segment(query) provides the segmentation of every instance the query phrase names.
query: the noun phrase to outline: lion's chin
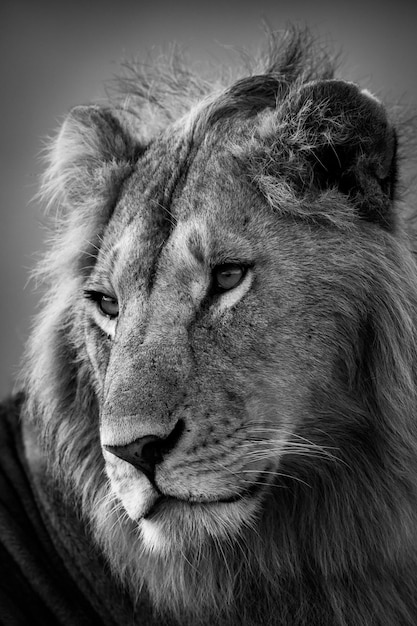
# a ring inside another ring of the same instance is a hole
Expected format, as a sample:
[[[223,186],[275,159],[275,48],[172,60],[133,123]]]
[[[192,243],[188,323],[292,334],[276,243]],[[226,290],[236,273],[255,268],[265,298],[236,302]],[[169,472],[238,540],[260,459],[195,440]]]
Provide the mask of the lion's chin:
[[[162,555],[171,552],[183,551],[194,547],[201,546],[213,540],[228,539],[238,536],[244,526],[253,525],[259,505],[255,499],[242,498],[237,501],[189,502],[163,496],[158,499],[146,514],[135,520],[140,531],[143,549],[149,553]]]

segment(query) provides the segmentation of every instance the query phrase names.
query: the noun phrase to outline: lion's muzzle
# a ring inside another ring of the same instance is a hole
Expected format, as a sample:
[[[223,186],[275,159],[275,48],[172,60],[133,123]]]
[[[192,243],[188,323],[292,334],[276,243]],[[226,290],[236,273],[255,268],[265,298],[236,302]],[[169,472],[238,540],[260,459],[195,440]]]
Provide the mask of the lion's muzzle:
[[[104,448],[109,452],[129,463],[144,473],[149,480],[154,484],[155,470],[156,466],[163,462],[164,456],[172,450],[176,445],[181,436],[184,429],[184,422],[179,419],[171,433],[165,438],[152,435],[148,435],[137,439],[126,445],[105,445]]]

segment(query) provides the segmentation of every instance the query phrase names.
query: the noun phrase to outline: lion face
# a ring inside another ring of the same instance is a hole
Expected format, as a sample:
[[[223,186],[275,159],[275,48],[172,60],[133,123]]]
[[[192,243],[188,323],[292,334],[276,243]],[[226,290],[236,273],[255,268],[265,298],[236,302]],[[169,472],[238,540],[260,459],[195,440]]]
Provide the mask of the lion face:
[[[277,217],[264,201],[244,182],[236,178],[229,140],[223,146],[216,137],[193,159],[183,189],[176,191],[169,210],[158,197],[159,180],[166,180],[172,164],[160,158],[161,145],[151,146],[124,187],[118,206],[105,232],[96,265],[85,286],[86,345],[100,394],[100,439],[111,488],[132,520],[138,524],[146,547],[159,551],[185,541],[201,543],[205,536],[224,537],[237,535],[242,526],[251,525],[275,486],[281,460],[302,416],[313,388],[329,377],[333,363],[335,324],[316,295],[316,286],[310,275],[311,262],[324,254],[324,244],[314,244],[307,228],[300,230],[295,242],[291,223]]]

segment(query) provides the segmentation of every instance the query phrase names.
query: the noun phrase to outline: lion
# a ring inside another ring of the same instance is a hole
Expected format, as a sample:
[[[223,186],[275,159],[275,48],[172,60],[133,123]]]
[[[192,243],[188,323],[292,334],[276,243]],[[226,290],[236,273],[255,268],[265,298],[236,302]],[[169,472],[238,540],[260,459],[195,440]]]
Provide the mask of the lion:
[[[10,624],[48,624],[236,626],[413,626],[417,621],[417,269],[398,191],[398,132],[386,108],[369,92],[336,76],[335,64],[303,31],[283,37],[271,34],[269,50],[250,71],[210,82],[181,64],[130,66],[107,105],[81,105],[71,109],[50,148],[42,194],[56,226],[39,270],[46,292],[27,348],[18,395],[3,405],[1,545],[7,576],[0,595],[0,609]]]

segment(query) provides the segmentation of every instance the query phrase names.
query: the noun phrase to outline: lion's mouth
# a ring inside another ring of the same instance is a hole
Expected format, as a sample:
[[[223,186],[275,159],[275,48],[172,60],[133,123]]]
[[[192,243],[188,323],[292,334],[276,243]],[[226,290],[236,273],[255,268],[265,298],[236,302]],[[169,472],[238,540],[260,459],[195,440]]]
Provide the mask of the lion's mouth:
[[[160,514],[179,507],[184,508],[190,507],[193,508],[203,508],[221,504],[227,504],[237,502],[241,500],[246,496],[240,494],[229,498],[208,500],[201,500],[181,499],[170,496],[162,495],[156,500],[148,511],[143,515],[143,519],[149,520]]]
[[[149,520],[165,512],[178,508],[197,508],[201,509],[210,508],[219,505],[233,504],[244,500],[253,498],[260,492],[265,490],[266,486],[266,482],[255,482],[246,489],[236,494],[224,498],[202,499],[187,499],[179,498],[161,493],[158,498],[154,501],[149,509],[141,518]]]

